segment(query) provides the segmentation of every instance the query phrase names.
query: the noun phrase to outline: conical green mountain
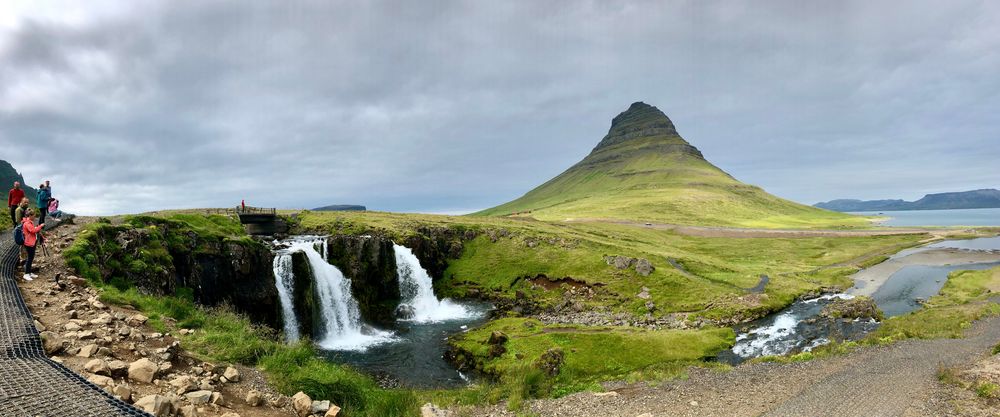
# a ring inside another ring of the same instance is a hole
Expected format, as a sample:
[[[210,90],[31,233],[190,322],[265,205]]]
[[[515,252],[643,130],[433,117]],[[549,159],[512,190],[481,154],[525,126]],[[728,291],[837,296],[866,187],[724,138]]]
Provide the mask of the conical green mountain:
[[[692,225],[705,225],[751,227],[832,227],[865,225],[863,218],[817,209],[776,197],[757,187],[742,183],[706,160],[698,149],[687,142],[679,135],[670,119],[657,108],[637,101],[612,120],[610,130],[588,156],[561,174],[513,201],[475,214],[498,216],[527,216],[542,220],[612,219]]]

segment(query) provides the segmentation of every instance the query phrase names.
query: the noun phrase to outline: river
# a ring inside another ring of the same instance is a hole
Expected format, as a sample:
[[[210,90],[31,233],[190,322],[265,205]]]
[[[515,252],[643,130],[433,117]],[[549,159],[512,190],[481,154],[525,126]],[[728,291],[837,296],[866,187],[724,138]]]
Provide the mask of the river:
[[[920,302],[938,293],[944,285],[949,273],[956,270],[979,270],[1000,266],[1000,237],[965,240],[949,240],[903,251],[884,262],[855,274],[855,286],[842,294],[833,294],[809,300],[801,300],[778,312],[736,328],[737,338],[734,347],[718,354],[718,361],[736,364],[752,358],[770,355],[781,355],[809,350],[832,340],[858,340],[877,328],[879,323],[873,320],[821,319],[819,314],[823,307],[837,298],[849,298],[861,295],[870,295],[887,317],[906,314],[920,308]]]

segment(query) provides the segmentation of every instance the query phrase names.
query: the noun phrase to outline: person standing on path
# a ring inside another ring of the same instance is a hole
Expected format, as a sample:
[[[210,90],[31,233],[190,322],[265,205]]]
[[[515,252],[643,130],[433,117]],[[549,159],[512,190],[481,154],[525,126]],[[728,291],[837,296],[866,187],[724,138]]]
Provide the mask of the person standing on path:
[[[8,197],[8,205],[10,212],[11,219],[13,224],[12,227],[16,227],[19,223],[15,222],[15,212],[18,206],[21,201],[25,196],[24,191],[20,187],[20,183],[17,181],[15,181],[11,190],[9,190]]]
[[[44,183],[40,184],[37,193],[37,199],[36,204],[39,209],[40,215],[40,222],[44,223],[47,211],[49,201],[51,197],[51,193],[48,184],[48,180]]]
[[[15,214],[15,227],[21,224],[30,207],[30,200],[25,196],[18,205]],[[19,257],[19,261],[18,265],[22,265],[27,258],[27,254],[25,249],[23,245],[20,245]]]
[[[34,219],[37,218],[37,210],[29,208],[27,214],[22,222],[22,230],[24,237],[24,246],[27,253],[27,257],[25,263],[25,269],[24,280],[30,281],[38,276],[32,273],[32,265],[35,255],[36,245],[42,237],[38,234],[44,228],[44,223],[34,224]]]

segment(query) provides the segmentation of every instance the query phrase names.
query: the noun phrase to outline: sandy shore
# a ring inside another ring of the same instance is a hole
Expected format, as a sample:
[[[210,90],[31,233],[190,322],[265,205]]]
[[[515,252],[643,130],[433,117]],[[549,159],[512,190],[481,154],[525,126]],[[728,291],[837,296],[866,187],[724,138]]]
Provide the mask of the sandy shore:
[[[946,248],[940,249],[928,249],[902,257],[892,259],[858,272],[853,276],[854,282],[854,287],[848,290],[848,294],[870,296],[876,291],[896,272],[904,267],[913,265],[934,266],[940,266],[981,263],[1000,262],[1000,252],[974,251]]]

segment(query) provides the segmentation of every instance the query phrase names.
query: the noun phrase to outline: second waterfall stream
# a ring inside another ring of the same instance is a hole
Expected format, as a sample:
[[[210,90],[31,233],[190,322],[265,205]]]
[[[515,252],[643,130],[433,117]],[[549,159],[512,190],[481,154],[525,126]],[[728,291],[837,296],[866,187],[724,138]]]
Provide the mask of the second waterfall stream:
[[[394,243],[394,248],[401,298],[401,309],[407,311],[406,319],[421,323],[461,319],[471,318],[481,314],[447,299],[439,300],[433,292],[432,280],[428,273],[420,264],[418,259],[409,248]]]

